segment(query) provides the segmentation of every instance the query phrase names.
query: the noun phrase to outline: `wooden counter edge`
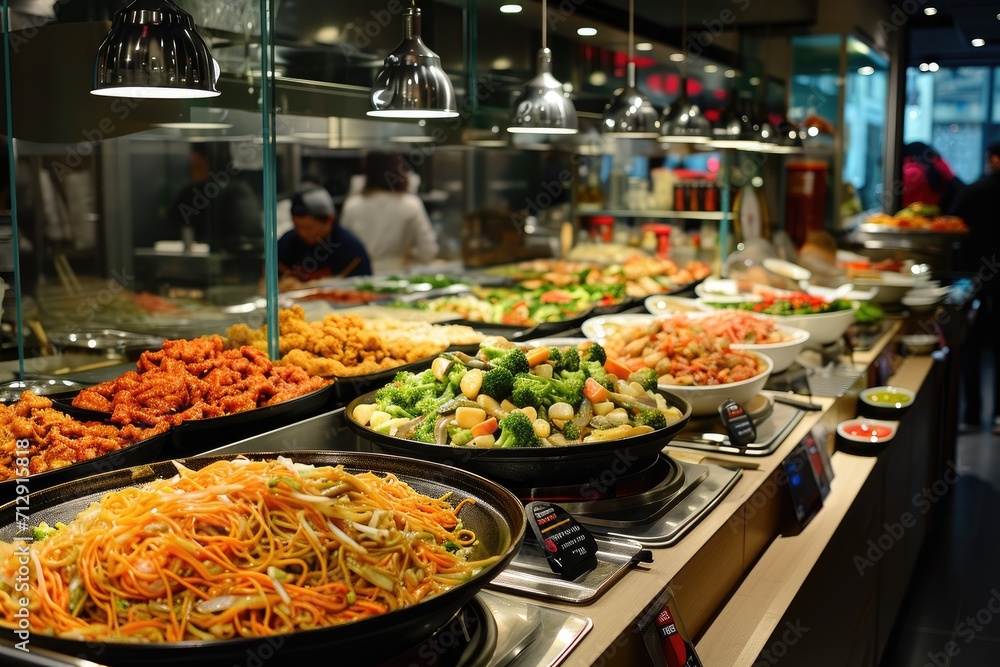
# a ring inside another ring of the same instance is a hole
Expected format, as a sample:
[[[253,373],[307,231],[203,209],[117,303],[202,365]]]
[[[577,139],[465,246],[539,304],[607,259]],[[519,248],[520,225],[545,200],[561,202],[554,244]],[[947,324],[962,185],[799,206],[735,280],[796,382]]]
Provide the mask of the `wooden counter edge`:
[[[836,476],[829,496],[817,516],[798,536],[777,538],[747,574],[739,588],[705,631],[696,648],[706,667],[753,665],[786,611],[861,490],[875,466],[876,457],[857,457],[837,451],[832,458]],[[908,357],[889,381],[894,385],[918,391],[934,365],[931,357]]]

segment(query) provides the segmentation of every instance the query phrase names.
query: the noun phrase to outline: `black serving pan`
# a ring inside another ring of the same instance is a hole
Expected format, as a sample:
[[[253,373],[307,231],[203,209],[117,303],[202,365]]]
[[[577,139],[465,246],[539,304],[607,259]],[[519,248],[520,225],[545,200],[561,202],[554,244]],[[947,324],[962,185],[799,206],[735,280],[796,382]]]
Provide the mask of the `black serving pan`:
[[[13,478],[0,482],[0,503],[12,502],[18,495],[24,495],[24,489],[18,489],[19,484],[34,492],[86,477],[147,463],[157,460],[169,438],[171,432],[167,431],[98,457],[41,473],[30,475],[26,478]]]
[[[286,425],[301,418],[315,415],[333,406],[334,389],[337,381],[307,394],[272,405],[233,414],[197,420],[186,421],[170,429],[166,449],[171,455],[194,455],[207,449],[221,446]],[[106,421],[110,414],[72,406],[72,399],[53,400],[55,407],[79,419]]]
[[[687,401],[668,392],[657,390],[669,404],[681,410],[682,417],[677,423],[650,433],[618,440],[557,447],[523,448],[477,448],[435,444],[403,439],[377,433],[358,423],[353,416],[354,408],[360,404],[374,402],[374,391],[350,402],[346,410],[347,425],[361,437],[387,452],[455,466],[484,476],[506,486],[516,487],[582,484],[599,480],[611,474],[617,477],[644,469],[653,463],[665,445],[685,427],[692,414],[692,407]]]
[[[459,515],[465,527],[476,532],[479,539],[472,558],[483,558],[496,555],[500,558],[473,578],[440,595],[383,615],[330,627],[297,632],[264,639],[242,639],[151,644],[76,641],[46,636],[38,625],[32,625],[31,645],[113,666],[270,664],[267,657],[280,657],[273,664],[289,665],[309,659],[314,664],[373,665],[427,638],[493,578],[503,570],[519,549],[524,537],[526,519],[522,503],[508,491],[479,476],[458,469],[411,459],[377,454],[321,451],[296,451],[292,456],[297,463],[321,465],[342,465],[351,473],[372,471],[393,474],[420,492],[436,498],[451,493],[450,501],[456,504],[469,497],[473,502],[464,504]],[[160,462],[93,476],[29,495],[31,524],[68,522],[105,493],[177,474],[173,462]],[[0,507],[0,540],[11,541],[20,537],[15,523],[17,504],[9,503]],[[183,460],[184,465],[194,470],[234,456],[217,455]],[[256,460],[276,457],[274,453],[249,453],[242,456]]]

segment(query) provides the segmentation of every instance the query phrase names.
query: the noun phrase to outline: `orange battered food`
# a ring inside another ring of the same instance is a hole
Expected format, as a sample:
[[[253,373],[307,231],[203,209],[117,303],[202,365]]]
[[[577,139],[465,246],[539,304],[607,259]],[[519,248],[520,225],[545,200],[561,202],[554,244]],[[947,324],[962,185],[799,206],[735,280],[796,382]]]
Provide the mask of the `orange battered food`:
[[[110,413],[112,422],[119,424],[157,424],[162,422],[177,425],[184,421],[215,417],[242,412],[279,403],[306,394],[329,384],[329,380],[310,376],[302,369],[292,366],[279,367],[272,364],[264,352],[249,346],[225,351],[221,336],[192,340],[166,340],[161,350],[144,352],[137,363],[137,370],[80,392],[72,403],[76,407]]]
[[[279,310],[279,348],[282,355],[280,364],[302,368],[312,376],[347,377],[378,372],[431,357],[453,345],[476,344],[484,337],[469,327],[457,325],[436,325],[423,322],[390,321],[371,319],[352,314],[344,315],[330,314],[320,321],[308,322],[302,307]],[[230,346],[251,345],[262,350],[266,349],[266,328],[251,329],[245,325],[235,325],[226,332]]]
[[[16,446],[18,440],[27,440],[30,474],[37,474],[92,459],[121,449],[164,432],[169,428],[165,421],[149,429],[131,425],[121,426],[82,422],[52,407],[52,401],[26,390],[16,404],[0,406],[0,482],[16,477],[15,461],[18,455],[23,456],[23,447],[19,453]]]

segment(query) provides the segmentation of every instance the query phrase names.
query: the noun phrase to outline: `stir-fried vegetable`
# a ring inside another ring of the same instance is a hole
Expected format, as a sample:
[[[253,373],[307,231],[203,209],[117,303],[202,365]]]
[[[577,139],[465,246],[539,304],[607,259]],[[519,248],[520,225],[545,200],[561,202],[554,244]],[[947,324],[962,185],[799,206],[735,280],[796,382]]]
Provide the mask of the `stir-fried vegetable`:
[[[354,420],[382,434],[423,442],[476,447],[539,447],[618,439],[664,428],[682,418],[679,409],[669,406],[646,375],[609,362],[604,347],[595,343],[559,348],[522,349],[502,338],[484,339],[477,357],[444,354],[424,373],[399,373],[391,384],[375,392],[375,403],[356,405],[352,415]]]

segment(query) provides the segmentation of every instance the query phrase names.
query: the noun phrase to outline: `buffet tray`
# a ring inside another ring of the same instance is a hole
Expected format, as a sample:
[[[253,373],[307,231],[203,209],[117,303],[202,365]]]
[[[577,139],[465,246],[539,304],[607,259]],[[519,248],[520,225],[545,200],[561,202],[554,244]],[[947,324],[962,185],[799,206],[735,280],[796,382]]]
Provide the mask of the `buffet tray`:
[[[968,232],[941,232],[917,229],[900,229],[889,226],[869,223],[862,223],[852,232],[851,237],[854,241],[871,248],[892,248],[937,251],[946,250],[950,242],[957,242],[968,236]]]

